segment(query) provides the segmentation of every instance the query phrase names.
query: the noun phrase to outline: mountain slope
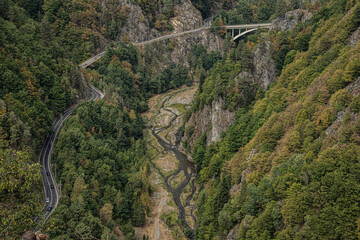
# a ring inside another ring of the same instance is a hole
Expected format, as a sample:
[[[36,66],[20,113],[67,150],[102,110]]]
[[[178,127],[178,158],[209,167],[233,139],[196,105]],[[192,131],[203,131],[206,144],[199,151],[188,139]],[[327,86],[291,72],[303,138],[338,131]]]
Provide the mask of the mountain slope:
[[[268,39],[281,48],[285,44],[295,50],[298,39],[306,41],[300,37],[309,33],[308,49],[295,51],[294,56],[288,60],[276,82],[261,98],[248,107],[243,104],[237,112],[234,124],[223,134],[223,138],[218,143],[207,146],[206,136],[199,138],[193,152],[199,174],[198,179],[203,187],[198,200],[198,213],[199,225],[196,236],[200,239],[206,239],[228,235],[229,239],[298,239],[303,238],[340,239],[356,239],[360,210],[357,206],[360,187],[358,174],[359,132],[358,104],[359,100],[359,44],[349,44],[360,24],[360,4],[353,1],[333,1],[316,13],[308,25],[298,25],[292,32],[270,33]],[[228,88],[219,88],[213,85],[216,96],[226,95]],[[211,94],[204,99],[214,99]],[[285,58],[291,57],[289,52]],[[204,85],[209,84],[207,78]]]

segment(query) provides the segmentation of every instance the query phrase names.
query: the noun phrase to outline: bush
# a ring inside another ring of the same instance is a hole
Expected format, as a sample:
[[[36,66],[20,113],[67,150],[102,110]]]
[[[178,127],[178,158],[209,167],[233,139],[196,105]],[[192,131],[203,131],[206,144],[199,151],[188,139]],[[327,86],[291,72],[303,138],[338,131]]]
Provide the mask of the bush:
[[[192,229],[188,228],[186,228],[184,232],[185,236],[189,239],[193,239],[194,237],[194,233]]]
[[[333,108],[338,112],[345,109],[351,102],[352,98],[350,93],[348,90],[344,89],[338,91],[334,94],[333,95],[330,100],[330,106]]]
[[[185,135],[188,140],[192,135],[194,131],[194,127],[195,129],[194,125],[189,125],[185,130]]]
[[[357,58],[353,60],[346,66],[345,70],[346,74],[349,78],[349,81],[352,82],[356,80],[356,79],[360,77],[360,59],[358,58]]]
[[[354,112],[360,112],[360,95],[355,96],[352,100],[352,101],[350,105],[350,109]]]
[[[327,81],[327,86],[330,92],[330,93],[334,93],[339,90],[345,87],[346,84],[344,80],[343,74],[343,70],[338,69]]]

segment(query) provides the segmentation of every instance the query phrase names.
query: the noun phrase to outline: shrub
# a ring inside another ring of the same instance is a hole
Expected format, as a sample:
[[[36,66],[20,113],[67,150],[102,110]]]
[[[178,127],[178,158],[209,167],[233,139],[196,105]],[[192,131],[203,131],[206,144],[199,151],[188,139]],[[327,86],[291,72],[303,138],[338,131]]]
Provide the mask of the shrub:
[[[344,80],[343,74],[343,70],[339,69],[327,80],[327,86],[330,92],[330,93],[334,93],[339,90],[345,87],[346,84]]]
[[[351,110],[355,112],[359,112],[360,110],[360,95],[355,96],[352,100],[352,101],[350,105]]]
[[[355,81],[359,76],[360,78],[360,59],[358,58],[357,58],[353,60],[346,66],[345,71],[346,74],[348,78],[349,76],[349,81],[351,82]]]
[[[189,139],[192,135],[194,131],[194,125],[189,125],[185,130],[185,134],[186,138],[188,138]]]
[[[345,109],[351,102],[352,98],[350,93],[348,90],[344,89],[338,91],[334,94],[333,95],[330,100],[330,106],[333,108],[338,112]]]

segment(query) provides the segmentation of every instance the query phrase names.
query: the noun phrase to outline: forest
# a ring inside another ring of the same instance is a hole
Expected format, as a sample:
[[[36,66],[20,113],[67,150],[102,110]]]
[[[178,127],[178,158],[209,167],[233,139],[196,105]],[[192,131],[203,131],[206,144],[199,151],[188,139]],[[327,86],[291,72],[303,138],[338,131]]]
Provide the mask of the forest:
[[[117,239],[111,231],[121,224],[122,229],[128,240],[133,238],[133,231],[132,226],[140,226],[144,224],[146,208],[150,190],[146,177],[147,171],[147,157],[145,143],[142,139],[142,116],[129,113],[122,108],[106,104],[102,99],[99,103],[89,102],[79,106],[61,130],[54,154],[57,167],[58,180],[61,184],[62,194],[60,203],[52,217],[52,224],[49,231],[53,239],[80,239],[84,238],[97,239]]]
[[[89,102],[81,104],[67,121],[60,133],[54,152],[54,160],[57,164],[57,175],[62,187],[62,197],[60,203],[51,218],[52,222],[47,225],[51,237],[55,239],[118,239],[118,235],[124,234],[127,240],[135,239],[134,228],[144,226],[146,216],[149,212],[149,197],[152,191],[147,179],[150,170],[149,155],[147,149],[147,143],[143,138],[144,121],[140,113],[148,109],[146,100],[151,94],[164,92],[169,89],[178,87],[184,84],[191,84],[187,71],[184,67],[172,64],[162,72],[152,78],[142,70],[137,49],[130,45],[126,47],[123,43],[118,45],[116,49],[108,49],[103,59],[88,74],[97,86],[106,86],[105,99],[97,102]]]
[[[198,138],[193,149],[188,146],[196,163],[200,188],[198,203],[199,225],[196,232],[197,239],[212,239],[218,236],[226,236],[230,230],[235,228],[237,232],[237,239],[358,239],[360,210],[356,204],[359,200],[359,121],[357,117],[359,97],[347,87],[356,84],[360,75],[359,44],[354,47],[348,46],[348,39],[360,25],[360,5],[353,1],[334,1],[329,5],[320,9],[308,23],[299,25],[291,32],[272,32],[256,41],[271,41],[274,46],[281,46],[273,52],[279,77],[277,82],[264,94],[255,90],[249,91],[253,96],[247,96],[234,89],[234,81],[232,71],[242,72],[249,61],[236,58],[238,51],[240,56],[247,57],[247,53],[242,53],[242,42],[228,54],[227,60],[216,65],[201,85],[193,104],[192,113],[199,111],[206,105],[218,98],[225,98],[225,107],[232,111],[236,111],[236,120],[224,134],[219,142],[207,146],[206,134]],[[334,130],[337,134],[330,134],[329,130],[335,127],[333,122],[341,117],[340,124]],[[234,186],[238,187],[235,193],[230,190]],[[242,101],[244,95],[247,102]],[[246,89],[243,82],[241,86]]]
[[[1,209],[0,213],[1,225],[2,238],[14,238],[24,232],[24,227],[28,229],[36,225],[35,219],[41,212],[43,199],[38,197],[42,195],[42,187],[38,155],[45,139],[51,128],[54,117],[80,98],[85,97],[84,87],[80,80],[80,75],[75,64],[65,50],[48,30],[46,25],[34,17],[39,9],[36,4],[32,5],[32,1],[17,3],[10,1],[1,1],[1,13],[0,22],[1,34],[0,73],[1,77],[0,92],[0,114],[1,190],[0,195]],[[22,7],[28,6],[27,11]]]
[[[209,50],[207,45],[195,41],[187,51],[186,64],[168,61],[156,70],[148,61],[151,57],[160,58],[132,45],[131,40],[122,30],[134,10],[131,6],[139,7],[150,29],[164,35],[173,31],[172,18],[178,14],[177,7],[183,0],[140,0],[126,1],[64,0],[1,0],[0,7],[0,239],[19,239],[25,231],[36,229],[45,202],[39,157],[41,149],[56,117],[71,106],[77,106],[60,130],[50,161],[56,166],[56,180],[61,191],[59,204],[49,219],[41,228],[52,239],[135,239],[135,229],[144,227],[150,214],[150,202],[153,192],[149,177],[151,170],[149,143],[144,134],[147,120],[141,115],[149,109],[148,102],[152,96],[185,86],[198,86],[191,108],[184,113],[182,145],[196,165],[196,232],[183,235],[197,239],[313,239],[358,239],[360,235],[360,167],[359,159],[360,129],[359,110],[360,44],[349,40],[360,27],[360,3],[355,0],[320,0],[316,1],[284,0],[194,0],[190,1],[204,19],[214,17],[210,32],[222,40],[221,50]],[[220,99],[224,101],[222,109],[235,114],[234,122],[222,133],[219,141],[209,144],[206,132],[192,142],[195,126],[186,124],[193,116]],[[296,9],[306,10],[314,14],[309,21],[299,22],[293,29],[284,31],[257,31],[234,42],[223,27],[227,24],[262,23],[285,17],[285,13]],[[275,67],[275,81],[265,88],[257,81],[253,81],[256,64],[254,57],[258,48],[269,45]],[[78,64],[102,50],[106,51],[102,59],[85,70],[80,70]],[[105,94],[104,100],[84,101],[90,97],[90,83]],[[165,45],[170,54],[173,50],[169,40]],[[152,238],[143,234],[142,239]]]
[[[35,228],[38,224],[37,218],[42,214],[43,201],[41,177],[38,156],[46,136],[50,133],[53,120],[68,107],[88,97],[89,93],[88,86],[82,79],[77,64],[93,54],[106,42],[110,42],[117,37],[111,34],[112,26],[104,24],[107,17],[114,20],[119,27],[123,24],[126,11],[117,3],[111,1],[107,3],[107,11],[100,17],[92,14],[98,10],[96,1],[19,1],[3,0],[1,4],[1,56],[0,116],[1,208],[1,238],[10,239],[18,238],[24,231]],[[103,234],[111,235],[109,231],[120,225],[128,239],[133,239],[133,226],[140,226],[144,224],[147,196],[150,190],[146,178],[146,154],[142,138],[143,120],[139,114],[147,109],[147,98],[155,93],[160,93],[184,84],[191,84],[187,69],[171,62],[166,69],[154,76],[150,75],[145,71],[136,48],[120,42],[116,49],[109,48],[102,62],[92,70],[83,73],[94,85],[106,90],[106,100],[100,103],[82,103],[60,133],[58,142],[53,155],[57,166],[58,180],[64,183],[64,196],[59,207],[60,213],[54,213],[54,222],[64,223],[63,228],[56,231],[52,224],[47,225],[51,237],[61,239],[65,236],[76,239],[82,236],[91,236],[96,239]],[[99,178],[87,179],[96,172],[108,171],[114,167],[118,169],[118,173],[109,177],[100,191]],[[71,204],[70,199],[76,202],[73,210],[83,207],[77,218],[70,221],[65,221],[63,208],[68,209]],[[79,184],[95,184],[99,195],[92,195],[96,201],[84,203],[82,199],[88,200],[89,191],[79,190]],[[84,160],[100,164],[99,169],[93,169],[84,177]],[[99,150],[104,151],[104,156],[86,160],[86,156],[92,155],[94,139]],[[70,226],[81,221],[77,235],[68,235],[66,222]],[[57,156],[58,151],[72,153],[71,158],[82,162],[71,162],[62,160],[68,156]],[[99,224],[103,226],[99,233],[86,232],[91,224]],[[106,204],[101,214],[107,214],[114,207],[114,218],[118,223],[107,217],[105,221],[99,212]],[[80,191],[79,195],[71,198],[73,187],[76,191]],[[78,120],[78,114],[88,120],[84,122]],[[67,147],[82,144],[74,148],[72,152]],[[105,112],[109,113],[105,119],[101,117]],[[103,200],[97,198],[107,194]],[[84,221],[89,224],[84,227]]]

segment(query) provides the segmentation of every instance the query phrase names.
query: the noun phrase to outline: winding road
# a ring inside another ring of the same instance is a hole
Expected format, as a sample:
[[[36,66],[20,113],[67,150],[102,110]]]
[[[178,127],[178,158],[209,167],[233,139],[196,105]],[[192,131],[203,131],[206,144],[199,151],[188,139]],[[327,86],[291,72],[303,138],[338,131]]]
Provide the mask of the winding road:
[[[44,187],[45,197],[46,201],[45,203],[44,214],[42,217],[42,223],[44,223],[49,217],[58,204],[60,195],[54,176],[51,170],[51,153],[59,131],[64,121],[70,116],[73,111],[77,106],[71,107],[65,111],[55,120],[53,124],[52,131],[45,141],[40,154],[40,163],[42,167],[41,171]],[[94,101],[98,99],[102,99],[104,96],[101,92],[94,87],[91,87],[92,98],[90,100]]]
[[[230,25],[226,25],[222,26],[227,30],[231,30],[232,31],[233,39],[234,40],[246,34],[254,31],[258,29],[269,28],[272,26],[272,23],[260,23],[256,24],[250,24]],[[211,17],[204,20],[204,25],[201,27],[194,29],[177,33],[175,33],[155,38],[150,40],[139,42],[133,42],[132,44],[135,46],[142,46],[156,42],[188,34],[190,34],[198,32],[209,29],[211,27],[212,17]],[[83,68],[88,66],[92,64],[100,59],[105,55],[106,51],[104,51],[86,60],[79,65],[79,66]],[[234,36],[234,30],[239,30],[238,36]],[[245,32],[241,32],[239,31],[245,28]]]
[[[186,31],[172,34],[167,35],[152,39],[147,41],[131,43],[135,46],[143,46],[151,43],[176,37],[188,34],[193,33],[199,32],[210,28],[211,24],[212,18],[208,18],[204,20],[204,24],[202,27]],[[79,66],[83,68],[88,66],[92,64],[100,59],[105,55],[106,51],[103,51],[96,55],[81,63]]]

